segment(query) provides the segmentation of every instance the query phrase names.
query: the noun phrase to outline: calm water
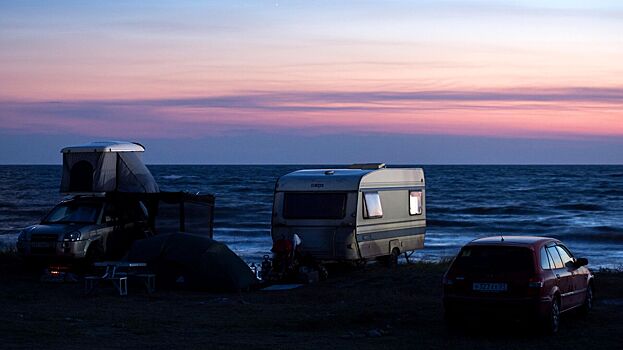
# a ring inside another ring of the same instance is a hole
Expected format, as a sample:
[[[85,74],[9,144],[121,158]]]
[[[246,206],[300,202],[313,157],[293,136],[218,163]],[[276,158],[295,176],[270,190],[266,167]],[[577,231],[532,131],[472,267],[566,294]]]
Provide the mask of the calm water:
[[[437,259],[453,255],[461,245],[476,237],[496,234],[515,235],[545,235],[558,238],[566,242],[577,255],[588,257],[592,265],[623,267],[623,166],[424,166],[427,179],[428,230],[424,250],[417,252],[418,258]],[[163,190],[207,191],[216,195],[215,225],[215,238],[226,243],[246,260],[253,261],[268,253],[271,245],[270,228],[272,193],[276,178],[293,170],[320,166],[280,165],[227,166],[207,165],[172,166],[158,165],[149,167]],[[0,166],[0,245],[5,248],[13,246],[20,228],[34,223],[59,200],[60,166]]]

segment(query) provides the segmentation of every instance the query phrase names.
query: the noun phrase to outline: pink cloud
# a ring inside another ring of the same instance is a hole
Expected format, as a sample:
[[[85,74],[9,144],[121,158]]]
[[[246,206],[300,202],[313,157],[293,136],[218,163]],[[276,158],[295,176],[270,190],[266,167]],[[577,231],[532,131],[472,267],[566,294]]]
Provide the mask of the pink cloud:
[[[623,89],[605,88],[535,89],[531,88],[488,91],[393,91],[371,92],[349,91],[317,92],[262,92],[177,99],[63,101],[59,102],[30,102],[8,101],[0,102],[0,129],[9,132],[60,133],[66,132],[102,137],[160,137],[164,138],[195,137],[243,132],[263,131],[312,134],[359,133],[443,134],[518,137],[534,137],[623,136]]]

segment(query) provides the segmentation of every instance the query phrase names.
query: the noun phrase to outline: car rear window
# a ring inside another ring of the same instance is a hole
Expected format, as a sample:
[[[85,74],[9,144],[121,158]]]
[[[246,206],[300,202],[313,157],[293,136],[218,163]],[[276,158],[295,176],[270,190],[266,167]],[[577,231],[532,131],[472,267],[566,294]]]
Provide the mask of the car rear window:
[[[518,273],[534,273],[533,252],[529,248],[521,247],[497,246],[467,246],[461,250],[454,263],[455,268],[465,271],[476,271],[479,273]]]

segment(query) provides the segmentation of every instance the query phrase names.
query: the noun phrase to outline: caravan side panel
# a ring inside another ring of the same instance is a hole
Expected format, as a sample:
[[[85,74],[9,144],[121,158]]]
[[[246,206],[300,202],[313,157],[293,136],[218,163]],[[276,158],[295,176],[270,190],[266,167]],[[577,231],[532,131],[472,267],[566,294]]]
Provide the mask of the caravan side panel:
[[[419,169],[385,169],[367,175],[362,181],[358,199],[356,237],[362,258],[372,258],[391,254],[392,249],[397,248],[401,253],[423,248],[426,229],[426,201],[423,172]],[[370,217],[367,208],[367,197],[374,199],[378,193],[382,210],[382,217]],[[411,192],[414,192],[414,200],[411,199]]]

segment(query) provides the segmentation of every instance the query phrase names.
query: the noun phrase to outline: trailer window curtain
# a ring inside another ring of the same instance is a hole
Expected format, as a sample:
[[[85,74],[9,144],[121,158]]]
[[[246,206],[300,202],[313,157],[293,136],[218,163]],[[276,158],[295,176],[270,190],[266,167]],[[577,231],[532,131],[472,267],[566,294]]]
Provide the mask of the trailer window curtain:
[[[378,192],[363,192],[364,200],[364,218],[381,218],[383,215],[383,213],[380,196]]]
[[[409,214],[412,215],[418,215],[422,214],[422,191],[410,191],[409,194]]]
[[[284,194],[284,201],[283,214],[284,218],[289,219],[341,219],[345,217],[346,201],[346,193],[320,192],[288,192]]]

